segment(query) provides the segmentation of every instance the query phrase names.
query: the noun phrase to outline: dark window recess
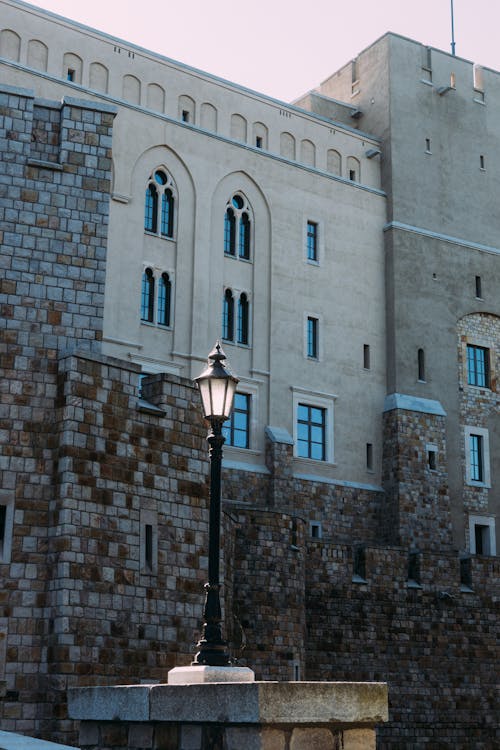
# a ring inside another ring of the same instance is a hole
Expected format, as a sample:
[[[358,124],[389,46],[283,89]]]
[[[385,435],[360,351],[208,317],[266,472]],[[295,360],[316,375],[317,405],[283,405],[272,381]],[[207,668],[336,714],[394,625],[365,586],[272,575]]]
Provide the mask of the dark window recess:
[[[417,353],[418,367],[418,380],[424,382],[426,378],[425,377],[425,353],[423,349],[419,348]]]
[[[350,181],[356,181],[356,171],[351,169],[350,171],[349,169],[349,177]]]
[[[482,289],[481,276],[475,276],[475,294],[476,298],[478,298],[482,299]]]
[[[475,524],[474,528],[475,538],[475,550],[477,555],[490,555],[489,540],[489,527],[485,525]]]
[[[73,69],[68,68],[67,71],[67,80],[71,82],[73,82],[75,79],[75,70]]]
[[[0,545],[4,546],[3,545],[5,540],[6,524],[6,505],[0,505]]]
[[[460,558],[460,585],[470,588],[472,587],[472,568],[471,561],[470,557]]]
[[[370,369],[370,346],[366,344],[363,347],[363,365],[364,369]]]
[[[373,444],[367,442],[366,447],[366,466],[367,470],[373,470]]]
[[[151,570],[153,569],[153,527],[149,524],[145,524],[145,564],[148,569]]]
[[[421,576],[420,565],[420,553],[416,551],[409,553],[408,560],[408,573],[407,575],[408,581],[412,581],[420,585]]]
[[[353,574],[363,579],[366,579],[366,551],[364,546],[359,545],[354,549],[353,562]]]
[[[189,122],[190,120],[190,114],[188,110],[182,110],[182,121],[185,122]]]
[[[256,147],[260,149],[263,147],[263,140],[261,136],[256,136]]]
[[[432,450],[428,450],[428,466],[430,470],[436,470],[437,465],[436,462],[436,451]]]

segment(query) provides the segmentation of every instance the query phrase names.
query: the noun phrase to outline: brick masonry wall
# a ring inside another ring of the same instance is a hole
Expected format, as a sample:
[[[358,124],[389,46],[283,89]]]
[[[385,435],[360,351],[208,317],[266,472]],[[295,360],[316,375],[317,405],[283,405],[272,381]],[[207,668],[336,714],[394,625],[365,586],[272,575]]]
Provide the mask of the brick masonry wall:
[[[495,665],[498,661],[498,599],[500,592],[500,566],[498,558],[473,558],[472,591],[461,591],[458,556],[429,551],[423,555],[421,588],[407,587],[407,550],[400,548],[367,548],[367,578],[365,583],[353,583],[349,548],[326,548],[319,544],[309,550],[306,603],[308,638],[306,679],[355,680],[386,680],[389,684],[390,723],[378,728],[378,748],[386,750],[418,750],[425,747],[489,750],[499,745],[497,671]]]
[[[31,91],[0,86],[0,310],[1,394],[0,419],[0,499],[13,515],[12,552],[3,549],[0,561],[0,630],[4,658],[0,664],[0,710],[3,728],[29,731],[52,716],[53,706],[47,703],[48,637],[52,625],[47,602],[47,585],[51,572],[48,562],[50,517],[57,429],[54,407],[57,391],[58,358],[61,352],[78,347],[99,350],[101,340],[111,158],[111,135],[115,109],[67,99],[57,105],[35,100]]]
[[[462,427],[460,448],[464,486],[463,497],[464,513],[489,515],[489,503],[490,489],[484,486],[474,485],[467,481],[466,462],[466,444],[464,426],[485,428],[489,431],[491,473],[496,475],[500,465],[500,397],[497,386],[500,369],[500,318],[487,314],[478,313],[462,318],[458,324],[458,359],[459,405],[460,422]],[[467,344],[484,347],[489,350],[490,387],[477,387],[468,384],[467,371]],[[466,534],[468,534],[468,521],[466,517],[465,522]]]
[[[401,544],[414,549],[433,548],[437,543],[444,550],[452,547],[452,531],[446,467],[446,417],[400,409],[394,409],[384,413],[384,426],[383,441],[384,445],[382,478],[386,496],[382,511],[382,539],[393,544]],[[436,469],[431,469],[428,462],[428,445],[436,446]]]

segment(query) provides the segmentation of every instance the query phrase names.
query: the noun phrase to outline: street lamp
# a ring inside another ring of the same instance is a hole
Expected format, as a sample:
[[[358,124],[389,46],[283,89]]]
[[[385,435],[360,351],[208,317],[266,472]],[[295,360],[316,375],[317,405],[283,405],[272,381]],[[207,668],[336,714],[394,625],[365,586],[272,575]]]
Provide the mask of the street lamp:
[[[208,357],[208,365],[205,371],[194,380],[200,392],[204,416],[210,423],[210,429],[207,438],[209,444],[210,466],[209,550],[208,561],[208,582],[205,586],[206,594],[204,609],[204,622],[202,636],[197,644],[199,650],[191,665],[227,666],[231,663],[227,648],[227,642],[223,640],[220,622],[221,614],[219,591],[221,482],[222,447],[225,441],[222,431],[223,424],[229,417],[231,412],[238,379],[227,370],[222,363],[226,358],[218,340]]]

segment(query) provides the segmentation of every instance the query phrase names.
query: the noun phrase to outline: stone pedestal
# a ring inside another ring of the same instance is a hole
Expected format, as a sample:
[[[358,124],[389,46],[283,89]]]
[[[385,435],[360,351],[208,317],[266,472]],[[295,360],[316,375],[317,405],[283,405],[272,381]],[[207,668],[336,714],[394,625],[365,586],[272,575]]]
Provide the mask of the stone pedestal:
[[[375,726],[388,720],[387,685],[383,683],[261,682],[148,685],[84,688],[74,688],[69,691],[69,716],[81,720],[80,737],[81,750],[246,750],[333,750],[341,746],[345,750],[375,750]]]

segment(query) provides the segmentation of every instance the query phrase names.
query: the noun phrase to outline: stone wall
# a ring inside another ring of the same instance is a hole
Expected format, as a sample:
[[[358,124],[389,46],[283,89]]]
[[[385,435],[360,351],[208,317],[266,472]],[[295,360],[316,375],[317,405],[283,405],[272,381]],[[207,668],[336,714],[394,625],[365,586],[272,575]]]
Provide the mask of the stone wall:
[[[489,750],[499,744],[497,674],[494,665],[498,659],[498,598],[500,594],[500,566],[498,558],[472,558],[472,587],[461,587],[458,556],[429,550],[421,558],[421,586],[415,586],[407,580],[407,550],[403,548],[366,548],[366,582],[353,581],[351,574],[351,551],[347,548],[327,548],[319,544],[309,550],[306,595],[308,641],[306,679],[388,680],[391,722],[378,730],[378,747],[387,750],[415,750],[426,747]]]

